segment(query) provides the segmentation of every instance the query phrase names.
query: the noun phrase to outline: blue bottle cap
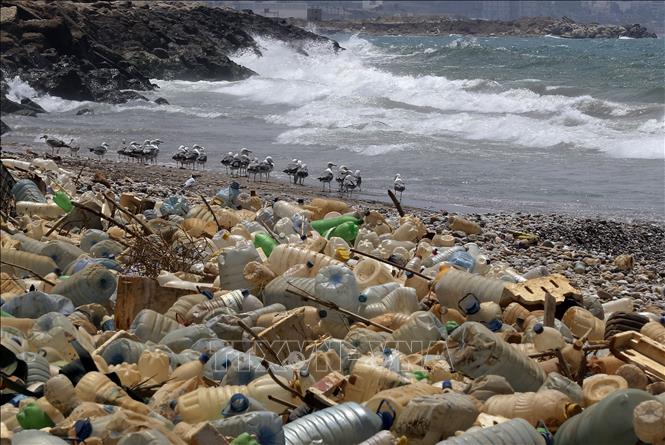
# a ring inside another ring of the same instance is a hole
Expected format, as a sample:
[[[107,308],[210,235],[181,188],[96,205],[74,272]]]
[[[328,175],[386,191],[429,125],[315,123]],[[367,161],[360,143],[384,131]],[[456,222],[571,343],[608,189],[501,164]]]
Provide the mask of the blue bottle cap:
[[[242,289],[241,294],[242,292],[243,297],[246,297],[250,295],[250,290],[248,289]]]
[[[411,278],[415,275],[410,271],[406,271],[405,274],[406,277],[410,279]]]
[[[202,353],[199,357],[199,361],[204,364],[208,362],[209,358],[209,357],[206,353]]]
[[[177,405],[177,400],[171,400],[169,403],[169,407],[173,410],[175,410]]]
[[[478,301],[476,300],[468,300],[470,301],[465,301],[464,305],[462,309],[466,315],[472,315],[478,313],[480,310],[480,305]]]
[[[306,262],[306,266],[309,268],[313,268],[315,265],[313,261],[309,260]]]
[[[382,429],[387,430],[389,430],[394,422],[394,418],[393,414],[390,413],[385,411],[383,411],[377,414],[381,417],[382,425]]]
[[[443,380],[442,384],[442,388],[447,389],[453,389],[452,384],[450,380]]]
[[[533,331],[537,334],[541,334],[543,331],[544,333],[544,328],[542,324],[540,323],[536,323],[533,328]]]
[[[384,347],[383,354],[386,355],[391,355],[392,353],[392,352],[391,348],[387,347],[385,349]]]
[[[498,332],[502,327],[502,323],[500,320],[496,319],[494,319],[487,323],[487,327],[493,332]]]
[[[236,393],[231,397],[230,402],[230,407],[232,411],[237,412],[242,412],[248,409],[249,405],[249,400],[244,394],[240,393]]]
[[[358,299],[360,303],[364,303],[367,302],[367,296],[363,294],[360,294],[358,297]]]
[[[320,309],[318,313],[318,314],[320,318],[326,318],[327,316],[327,311],[324,309]]]

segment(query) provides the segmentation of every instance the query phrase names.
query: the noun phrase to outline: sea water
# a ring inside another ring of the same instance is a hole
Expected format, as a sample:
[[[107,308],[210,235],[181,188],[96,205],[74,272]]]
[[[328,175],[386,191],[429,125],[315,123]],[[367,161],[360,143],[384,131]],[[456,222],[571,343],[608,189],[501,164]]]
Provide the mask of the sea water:
[[[208,168],[221,170],[221,154],[247,146],[260,157],[272,155],[279,173],[294,156],[309,164],[310,185],[328,161],[362,171],[362,197],[383,200],[396,172],[406,179],[405,203],[439,210],[557,212],[629,219],[662,219],[665,212],[664,156],[665,48],[661,39],[609,40],[576,40],[547,37],[375,37],[345,34],[332,36],[346,49],[335,54],[328,45],[305,45],[305,54],[282,42],[257,37],[262,57],[252,51],[234,55],[232,59],[259,74],[244,81],[230,82],[153,80],[160,88],[153,92],[141,92],[149,98],[166,97],[170,106],[136,100],[122,105],[83,103],[39,95],[19,79],[10,80],[10,99],[32,98],[50,112],[34,118],[14,116],[2,117],[15,130],[3,136],[3,141],[45,146],[38,138],[46,133],[85,147],[109,142],[111,159],[122,140],[162,139],[159,162],[174,165],[171,156],[179,145],[203,144],[209,153]],[[75,116],[81,108],[92,108],[94,115]]]

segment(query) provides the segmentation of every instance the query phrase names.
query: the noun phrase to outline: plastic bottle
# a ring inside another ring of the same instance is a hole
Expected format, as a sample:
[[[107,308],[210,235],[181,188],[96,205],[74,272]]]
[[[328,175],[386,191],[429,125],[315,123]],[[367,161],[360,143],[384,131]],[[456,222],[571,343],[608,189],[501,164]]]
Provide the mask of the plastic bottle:
[[[36,184],[32,181],[28,179],[19,179],[14,185],[11,190],[11,194],[12,194],[16,202],[25,201],[40,203],[47,203],[46,199]]]
[[[571,331],[575,336],[579,338],[585,335],[590,330],[588,337],[589,340],[604,340],[605,323],[601,320],[593,316],[590,312],[583,308],[579,307],[570,307],[564,314],[561,320]]]
[[[248,242],[241,242],[235,248],[224,249],[218,256],[220,288],[227,290],[232,290],[248,288],[252,286],[244,279],[243,272],[245,265],[251,261],[260,261],[260,257],[252,244]]]
[[[546,445],[546,440],[533,426],[523,419],[517,418],[488,427],[466,432],[460,436],[452,437],[438,443],[437,445],[467,445],[471,444],[494,445]]]
[[[351,222],[357,227],[358,225],[362,224],[362,220],[350,215],[343,215],[338,217],[313,221],[311,223],[312,229],[316,230],[319,234],[324,235],[328,231],[344,223]]]
[[[431,282],[425,279],[410,272],[405,272],[406,279],[404,283],[405,287],[413,288],[416,292],[418,300],[420,300],[427,296],[430,292],[430,284]]]
[[[167,333],[160,341],[160,343],[170,348],[174,353],[179,353],[186,349],[199,339],[206,338],[216,338],[216,333],[206,326],[198,324],[194,324],[184,327],[178,328]]]
[[[644,324],[640,330],[640,333],[652,339],[661,344],[665,345],[665,317],[661,317],[660,322],[651,321]]]
[[[276,304],[281,304],[288,309],[292,309],[300,306],[304,303],[301,298],[288,292],[290,291],[299,294],[308,293],[314,295],[315,289],[315,278],[301,278],[279,275],[266,286],[263,291],[263,300],[265,305]]]
[[[261,411],[265,411],[265,408],[256,400],[244,394],[239,393],[233,395],[222,411],[222,416],[225,418],[229,418],[250,412]]]
[[[366,295],[362,294],[358,298],[360,304],[358,308],[358,313],[364,317],[371,318],[387,313],[397,313],[410,314],[419,310],[419,305],[415,289],[406,287],[397,287],[378,302],[370,304],[365,304]]]
[[[374,285],[364,288],[361,294],[365,297],[364,299],[366,304],[372,304],[380,301],[391,292],[400,287],[399,283],[395,282],[389,282],[389,283],[378,285]],[[355,276],[358,278],[358,275]],[[355,269],[354,272],[355,275]]]
[[[309,445],[317,439],[326,444],[349,444],[361,442],[371,437],[385,427],[383,418],[367,408],[354,402],[347,402],[312,413],[284,425],[284,434],[286,441],[289,445]]]
[[[610,301],[608,302],[602,303],[603,310],[606,320],[613,312],[623,312],[630,313],[634,312],[634,302],[633,298],[629,297],[625,297],[619,299]]]
[[[562,424],[568,417],[566,408],[571,402],[568,396],[556,390],[547,389],[536,392],[527,392],[504,395],[496,395],[491,397],[485,402],[484,410],[487,414],[503,416],[509,418],[522,418],[526,420],[534,426],[537,426],[539,420],[546,419],[548,427],[556,427]]]
[[[325,233],[324,237],[325,236],[329,239],[333,237],[337,237],[343,239],[349,243],[353,243],[358,233],[358,226],[356,222],[351,221],[347,221],[340,224]]]
[[[209,358],[206,354],[201,354],[198,359],[182,365],[175,369],[171,374],[171,379],[178,380],[186,380],[197,377],[200,378],[203,374],[203,368],[205,364]]]
[[[388,404],[391,408],[395,410],[396,419],[399,420],[400,413],[408,404],[412,400],[417,397],[423,396],[441,394],[443,390],[426,382],[420,382],[408,384],[383,390],[375,394],[363,404],[371,410],[378,410],[380,406]]]
[[[297,264],[291,267],[285,271],[282,275],[283,276],[291,278],[313,278],[315,275],[312,274],[312,270],[315,264],[311,261],[308,261],[304,264]]]
[[[665,443],[665,404],[659,402],[660,401],[645,401],[636,406],[633,412],[633,425],[636,436],[644,443],[657,444],[661,444]]]
[[[3,311],[17,318],[35,319],[50,312],[57,312],[65,315],[69,315],[74,312],[74,307],[72,303],[69,299],[59,295],[53,294],[47,294],[43,292],[33,291],[14,298],[2,306]]]
[[[460,346],[452,355],[451,359],[455,365],[456,369],[473,378],[477,378],[487,374],[496,374],[505,377],[514,389],[521,392],[537,391],[545,380],[546,375],[536,362],[501,339],[484,326],[475,322],[466,322],[453,331],[449,338],[458,342]]]
[[[566,344],[561,351],[563,357],[567,364],[570,371],[576,374],[579,369],[581,362],[584,357],[584,354],[582,350],[584,342],[578,339],[571,344]]]
[[[532,315],[530,311],[520,304],[516,302],[508,304],[504,310],[502,316],[504,322],[510,325],[512,325],[516,323],[518,319],[526,320],[528,316]]]
[[[547,375],[547,378],[539,390],[540,391],[547,389],[551,389],[559,391],[566,395],[574,402],[578,404],[583,404],[583,392],[581,387],[575,382],[556,372],[552,372]]]
[[[27,376],[25,382],[28,386],[33,384],[46,382],[51,376],[49,362],[40,354],[32,352],[23,352],[17,355],[17,358],[24,361],[27,366]]]
[[[564,348],[566,344],[560,332],[556,329],[544,326],[540,323],[536,323],[533,328],[534,335],[533,340],[536,349],[540,352],[551,350]]]
[[[475,266],[475,259],[468,252],[462,251],[456,251],[451,254],[447,261],[460,269],[465,270],[470,272],[474,270]]]
[[[157,385],[161,384],[168,380],[171,372],[168,355],[161,351],[146,351],[148,350],[142,352],[138,360],[137,366],[139,371],[144,379],[149,379]]]
[[[570,418],[558,429],[554,439],[554,445],[583,445],[592,444],[617,445],[635,444],[638,440],[634,430],[632,413],[637,406],[644,401],[655,400],[653,396],[644,391],[635,389],[622,389],[614,392],[576,416]]]
[[[314,265],[312,268],[312,273],[315,274],[323,267],[342,263],[323,254],[317,253],[307,249],[285,245],[280,245],[274,248],[269,258],[268,265],[276,275],[280,275],[295,264],[306,263],[309,259]]]
[[[269,257],[271,254],[274,248],[278,245],[277,241],[265,232],[256,232],[254,236],[254,246],[257,248],[261,248],[266,256]]]
[[[356,309],[356,298],[359,293],[355,277],[352,271],[348,268],[344,266],[333,265],[322,268],[318,273],[315,279],[315,295],[320,298],[333,302],[342,308],[352,311]]]
[[[397,440],[391,432],[387,430],[382,430],[366,440],[360,443],[359,445],[397,445]]]
[[[53,202],[61,208],[65,213],[69,213],[73,208],[73,206],[69,197],[64,191],[61,190],[54,193],[53,198]]]
[[[46,256],[34,254],[13,249],[0,248],[0,256],[3,261],[0,268],[3,272],[7,272],[14,276],[21,278],[31,277],[33,276],[29,271],[35,272],[41,276],[46,276],[59,269],[52,259]],[[18,266],[15,269],[12,265]]]
[[[238,415],[228,418],[216,420],[211,422],[211,426],[225,436],[236,437],[246,432],[256,436],[257,441],[262,445],[284,445],[284,435],[281,418],[277,414],[267,411],[257,411]]]
[[[77,354],[70,343],[70,339],[79,339],[78,332],[69,319],[62,314],[54,312],[50,312],[43,315],[38,318],[30,332],[28,339],[34,351],[42,347],[51,347],[60,352],[63,357],[68,360],[73,360],[78,358]]]
[[[323,253],[327,255],[344,261],[344,256],[348,259],[350,252],[350,247],[348,243],[344,239],[337,237],[331,237],[328,241],[325,248]]]
[[[588,407],[602,400],[610,394],[621,389],[625,389],[628,388],[628,383],[623,377],[616,375],[596,374],[586,378],[583,383],[583,394],[585,407]]]
[[[284,405],[270,399],[268,396],[273,396],[285,401],[296,404],[301,400],[294,397],[292,393],[286,390],[275,382],[271,376],[267,374],[251,381],[247,386],[247,394],[256,400],[267,409],[276,413],[281,413],[284,409]],[[278,375],[277,378],[281,381],[282,385],[288,386],[290,380]]]
[[[126,249],[123,245],[113,240],[104,240],[97,243],[90,249],[90,253],[92,257],[97,258],[114,258],[122,253]]]
[[[388,342],[388,345],[396,348],[400,351],[409,354],[422,351],[428,348],[436,341],[441,340],[442,335],[441,333],[444,329],[443,325],[432,312],[417,311],[411,314],[408,321],[392,333],[393,340]]]
[[[177,399],[176,408],[177,413],[181,416],[182,420],[191,424],[221,418],[222,409],[236,393],[247,394],[247,387],[243,386],[225,385],[227,386],[204,387],[200,387],[195,390],[182,395]]]
[[[44,395],[50,404],[61,412],[64,416],[68,417],[72,411],[80,402],[80,401],[76,395],[74,387],[69,379],[64,375],[60,374],[49,378],[44,387]]]
[[[56,284],[51,292],[60,294],[70,299],[75,307],[85,304],[93,303],[104,304],[116,290],[117,284],[115,276],[107,269],[98,265],[91,265],[69,277],[69,278]]]
[[[199,293],[193,293],[195,294],[190,294],[179,297],[173,304],[164,314],[165,317],[170,318],[181,323],[184,321],[189,310],[197,304],[202,303],[209,300],[206,295]]]
[[[303,213],[309,217],[311,216],[311,213],[295,203],[290,202],[283,200],[278,200],[280,201],[274,202],[272,207],[274,215],[279,219],[284,218],[290,218],[294,215],[299,213]]]
[[[472,274],[445,266],[437,277],[435,288],[435,292],[441,305],[451,308],[457,308],[459,301],[466,295],[470,293],[474,294],[481,302],[492,301],[499,304],[501,299],[505,285],[503,281]]]
[[[387,266],[373,259],[367,258],[363,258],[354,268],[354,274],[356,277],[359,289],[364,289],[371,286],[385,284],[394,281],[389,269]]]
[[[19,423],[23,429],[38,429],[55,426],[55,423],[51,419],[37,403],[31,402],[22,407],[16,417]]]
[[[81,237],[80,246],[81,249],[86,252],[89,252],[91,247],[97,243],[104,240],[109,239],[109,235],[105,232],[101,230],[95,229],[87,229]]]
[[[105,361],[109,365],[119,364],[124,362],[131,363],[137,363],[141,355],[146,348],[144,343],[127,338],[118,338],[115,340],[110,342],[100,349],[98,353]]]
[[[464,231],[467,235],[472,234],[481,234],[482,230],[479,224],[468,220],[458,216],[450,216],[448,222],[450,230],[457,231]]]
[[[75,390],[76,394],[81,400],[102,403],[119,406],[138,413],[146,415],[151,411],[147,406],[130,398],[125,391],[114,383],[107,377],[99,372],[93,371],[85,374],[77,384]]]
[[[41,251],[40,254],[51,258],[58,266],[62,271],[74,260],[84,253],[81,249],[71,243],[59,240],[48,241]]]
[[[480,303],[480,301],[472,294],[467,294],[460,302],[458,306],[465,317],[467,321],[475,321],[483,324],[494,332],[498,331],[502,325],[502,313],[501,308],[497,303],[491,302]]]
[[[463,394],[452,393],[436,394],[413,398],[399,414],[393,428],[397,435],[404,435],[418,443],[425,443],[434,444],[440,440],[454,435],[456,431],[464,431],[471,427],[478,416],[479,411],[471,397]]]

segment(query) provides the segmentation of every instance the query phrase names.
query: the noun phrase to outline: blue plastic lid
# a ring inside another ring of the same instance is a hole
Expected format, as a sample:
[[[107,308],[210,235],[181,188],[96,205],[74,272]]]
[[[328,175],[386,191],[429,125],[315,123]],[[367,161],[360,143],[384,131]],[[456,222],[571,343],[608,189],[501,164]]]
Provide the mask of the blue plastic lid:
[[[240,393],[236,393],[231,397],[230,402],[230,407],[232,411],[237,412],[242,412],[248,409],[249,405],[249,400],[244,394]]]
[[[384,347],[383,354],[386,355],[391,355],[393,351],[392,350],[391,348],[387,347],[385,349]]]
[[[324,309],[320,309],[318,313],[318,314],[320,318],[326,318],[327,316],[327,311]]]
[[[80,419],[76,421],[74,427],[76,438],[80,441],[84,441],[92,435],[93,427],[88,417],[87,419]]]
[[[544,325],[543,327],[542,323],[536,323],[533,328],[533,331],[537,334],[541,334],[543,331],[544,333]]]
[[[246,297],[250,295],[250,290],[248,289],[242,289],[241,292],[244,298],[245,297]]]
[[[173,410],[175,410],[175,409],[177,405],[177,400],[171,400],[169,403],[169,407]]]
[[[230,184],[230,188],[235,190],[239,190],[240,188],[240,184],[238,182],[234,181]]]
[[[382,429],[387,430],[389,430],[394,422],[394,418],[393,414],[390,413],[385,411],[383,411],[379,413],[378,414],[381,419],[382,423]]]
[[[359,302],[362,303],[368,302],[367,301],[367,296],[364,294],[360,294],[358,297]]]
[[[489,321],[486,326],[493,332],[495,332],[499,331],[502,327],[502,323],[500,320],[496,319]]]
[[[9,402],[9,403],[15,407],[18,407],[20,403],[21,400],[26,399],[27,399],[27,396],[22,394],[18,394],[12,398]]]
[[[660,319],[660,323],[665,325],[665,316],[661,316]]]
[[[462,308],[465,313],[465,314],[470,315],[475,314],[479,312],[481,307],[480,306],[479,302],[476,300],[467,300],[469,301],[465,301],[463,308]]]
[[[205,353],[202,353],[199,357],[199,361],[204,364],[207,363],[210,357]]]
[[[300,377],[306,378],[307,377],[311,374],[310,373],[307,367],[303,367],[299,369],[299,373]]]
[[[313,261],[309,260],[306,262],[306,266],[309,268],[313,268],[315,265]]]
[[[452,384],[450,380],[443,380],[442,384],[442,388],[447,389],[452,389]]]
[[[415,275],[410,271],[406,271],[405,274],[405,275],[407,278],[411,278]]]

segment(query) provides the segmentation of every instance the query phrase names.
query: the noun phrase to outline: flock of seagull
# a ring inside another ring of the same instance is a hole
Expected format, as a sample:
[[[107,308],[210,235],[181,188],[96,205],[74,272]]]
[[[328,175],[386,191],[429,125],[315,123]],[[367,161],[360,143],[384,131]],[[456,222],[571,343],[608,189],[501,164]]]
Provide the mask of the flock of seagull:
[[[248,177],[252,175],[254,181],[261,180],[269,181],[271,172],[275,169],[275,164],[271,156],[266,156],[261,162],[248,148],[241,148],[239,152],[229,152],[225,154],[220,162],[231,177]],[[328,162],[326,168],[317,179],[322,185],[322,192],[327,189],[331,193],[333,180],[337,183],[339,193],[351,195],[355,190],[362,191],[362,179],[360,170],[353,171],[343,164],[335,172],[336,163]],[[156,163],[162,141],[158,139],[146,139],[142,144],[136,141],[132,141],[127,145],[124,139],[117,151],[118,157],[142,163]],[[199,167],[204,168],[207,161],[206,148],[198,144],[194,144],[190,147],[181,144],[172,158],[182,168],[189,165],[193,170]],[[309,176],[307,164],[298,159],[293,158],[283,171],[294,184],[304,185],[305,178]],[[69,148],[71,156],[78,156],[79,147],[73,145],[73,139],[68,143],[56,138],[45,135],[39,139],[44,139],[46,144],[51,148],[51,154],[64,148]],[[406,188],[404,180],[400,174],[396,174],[393,183],[393,189],[399,193],[400,202]],[[104,142],[98,146],[87,149],[101,160],[109,150],[108,143]],[[193,186],[195,181],[193,174],[186,184],[185,189]]]

